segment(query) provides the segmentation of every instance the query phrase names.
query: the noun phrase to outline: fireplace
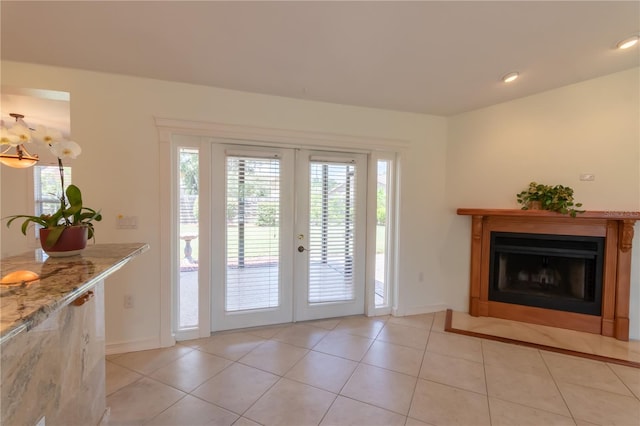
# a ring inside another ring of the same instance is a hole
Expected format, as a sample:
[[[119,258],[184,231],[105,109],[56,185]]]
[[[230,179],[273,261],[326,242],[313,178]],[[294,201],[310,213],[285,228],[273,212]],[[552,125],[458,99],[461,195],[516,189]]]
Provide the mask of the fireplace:
[[[564,235],[491,232],[491,240],[489,282],[489,300],[493,301],[593,315],[601,315],[604,238]]]
[[[631,272],[631,253],[634,223],[640,219],[640,212],[588,211],[575,217],[546,211],[499,209],[458,209],[458,215],[472,215],[471,234],[470,283],[469,312],[472,316],[487,316],[593,333],[628,341],[629,329],[629,307]]]

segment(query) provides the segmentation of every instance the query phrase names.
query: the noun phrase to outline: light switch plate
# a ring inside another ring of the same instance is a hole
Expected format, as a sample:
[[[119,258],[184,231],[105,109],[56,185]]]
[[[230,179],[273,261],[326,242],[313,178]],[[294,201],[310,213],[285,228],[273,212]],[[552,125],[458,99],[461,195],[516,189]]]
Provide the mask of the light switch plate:
[[[118,215],[116,219],[116,228],[119,229],[137,229],[138,227],[138,217],[136,216],[128,216]]]

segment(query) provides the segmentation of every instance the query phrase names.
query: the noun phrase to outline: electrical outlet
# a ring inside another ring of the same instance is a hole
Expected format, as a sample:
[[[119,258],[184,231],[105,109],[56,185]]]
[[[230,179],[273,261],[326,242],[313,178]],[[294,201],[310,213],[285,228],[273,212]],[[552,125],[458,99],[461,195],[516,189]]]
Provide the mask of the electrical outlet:
[[[134,307],[133,296],[129,294],[128,294],[124,296],[124,308],[127,309],[131,309]]]

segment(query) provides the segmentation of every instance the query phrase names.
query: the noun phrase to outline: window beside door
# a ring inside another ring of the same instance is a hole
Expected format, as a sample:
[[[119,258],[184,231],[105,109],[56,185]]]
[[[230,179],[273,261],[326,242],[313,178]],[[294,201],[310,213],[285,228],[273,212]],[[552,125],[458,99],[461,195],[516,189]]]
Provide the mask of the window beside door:
[[[376,152],[371,154],[371,158],[368,178],[369,186],[368,190],[367,231],[368,240],[367,251],[367,283],[370,289],[367,293],[368,301],[367,315],[386,315],[391,314],[394,307],[396,294],[395,248],[397,243],[396,234],[396,180],[395,176],[397,159],[395,153],[387,152]]]
[[[176,291],[178,311],[177,320],[178,331],[198,327],[199,275],[199,176],[199,152],[198,148],[182,147],[178,151],[178,168],[179,172],[178,183],[178,204],[177,208],[178,226],[177,252],[179,269],[177,291]]]
[[[391,177],[390,173],[391,161],[387,159],[377,160],[376,179],[376,236],[375,240],[376,244],[375,251],[375,304],[376,308],[389,306],[390,303],[388,279],[389,273],[389,226],[391,214],[391,207],[389,193],[391,186]]]

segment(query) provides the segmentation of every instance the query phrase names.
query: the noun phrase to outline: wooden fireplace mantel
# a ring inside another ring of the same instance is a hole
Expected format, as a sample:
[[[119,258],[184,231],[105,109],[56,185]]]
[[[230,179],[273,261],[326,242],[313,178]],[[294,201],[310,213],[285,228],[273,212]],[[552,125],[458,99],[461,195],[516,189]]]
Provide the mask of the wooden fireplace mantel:
[[[459,208],[456,214],[472,216],[471,240],[470,296],[469,311],[472,316],[488,316],[589,332],[614,337],[621,340],[628,340],[629,328],[629,307],[631,272],[631,253],[635,222],[640,220],[640,212],[630,211],[589,211],[579,214],[575,217],[542,210]],[[492,231],[541,234],[590,236],[605,237],[605,244],[602,299],[602,308],[600,316],[582,314],[498,302],[489,300],[490,240]]]

